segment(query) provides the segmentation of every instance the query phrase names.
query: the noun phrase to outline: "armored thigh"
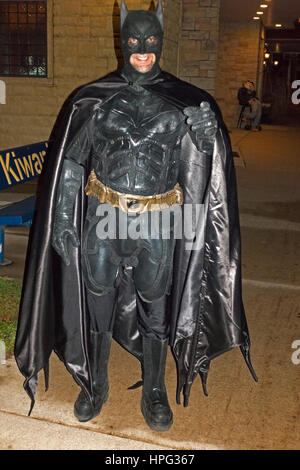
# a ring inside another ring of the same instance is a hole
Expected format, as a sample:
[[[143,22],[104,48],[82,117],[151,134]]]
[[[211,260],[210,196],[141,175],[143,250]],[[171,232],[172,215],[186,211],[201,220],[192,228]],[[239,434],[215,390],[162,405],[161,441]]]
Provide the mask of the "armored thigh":
[[[172,278],[172,272],[174,245],[174,239],[162,239],[154,240],[148,239],[138,256],[138,264],[134,271],[134,279],[136,289],[142,300],[149,302],[159,299],[168,293]]]
[[[96,214],[98,203],[96,199],[91,198],[89,202],[89,206],[84,229],[82,260],[82,265],[85,284],[89,291],[96,295],[105,295],[112,292],[115,288],[116,280],[118,274],[121,258],[115,252],[112,239],[101,237],[97,229],[98,224],[103,217]]]

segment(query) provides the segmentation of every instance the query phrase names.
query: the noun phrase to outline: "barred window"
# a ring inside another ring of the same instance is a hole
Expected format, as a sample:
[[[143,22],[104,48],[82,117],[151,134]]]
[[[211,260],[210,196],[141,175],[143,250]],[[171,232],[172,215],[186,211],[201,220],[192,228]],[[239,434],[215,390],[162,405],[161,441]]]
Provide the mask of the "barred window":
[[[4,1],[0,0],[0,76],[15,77],[36,77],[40,78],[47,77],[47,1]]]

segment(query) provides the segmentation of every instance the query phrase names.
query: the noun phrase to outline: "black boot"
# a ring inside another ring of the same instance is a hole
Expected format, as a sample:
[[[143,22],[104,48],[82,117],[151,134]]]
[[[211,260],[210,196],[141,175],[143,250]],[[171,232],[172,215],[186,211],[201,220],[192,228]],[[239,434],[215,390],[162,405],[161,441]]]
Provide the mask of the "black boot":
[[[108,362],[112,338],[112,333],[110,332],[98,333],[90,330],[90,363],[92,378],[92,384],[94,396],[94,400],[93,407],[83,391],[81,391],[74,405],[74,414],[80,422],[85,422],[90,420],[99,414],[103,405],[108,399],[109,384],[108,379]]]
[[[168,346],[168,340],[160,340],[143,337],[143,354],[144,380],[141,404],[141,409],[146,422],[151,429],[157,431],[165,431],[169,429],[173,422],[173,414],[169,404],[164,380],[166,359]]]

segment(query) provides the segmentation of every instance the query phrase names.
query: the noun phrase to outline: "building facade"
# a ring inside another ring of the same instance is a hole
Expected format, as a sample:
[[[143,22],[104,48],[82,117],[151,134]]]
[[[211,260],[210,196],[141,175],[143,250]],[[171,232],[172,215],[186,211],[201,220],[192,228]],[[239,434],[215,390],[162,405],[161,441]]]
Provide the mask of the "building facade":
[[[58,113],[67,97],[75,88],[115,70],[121,63],[119,24],[120,0],[36,0],[26,1],[0,0],[0,149],[12,148],[48,139]],[[235,125],[238,108],[236,93],[243,80],[250,79],[257,80],[259,68],[260,29],[250,21],[246,24],[223,24],[220,18],[223,0],[163,0],[165,16],[165,39],[161,65],[163,69],[210,92],[217,98],[229,127]],[[128,9],[147,9],[155,6],[157,0],[127,0]]]

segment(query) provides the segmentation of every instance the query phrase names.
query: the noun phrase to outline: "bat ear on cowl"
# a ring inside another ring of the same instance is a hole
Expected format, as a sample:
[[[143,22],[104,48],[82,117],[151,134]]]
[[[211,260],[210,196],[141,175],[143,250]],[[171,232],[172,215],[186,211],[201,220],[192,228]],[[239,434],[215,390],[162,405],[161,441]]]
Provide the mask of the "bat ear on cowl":
[[[120,12],[120,16],[121,30],[123,26],[127,16],[129,12],[127,7],[125,3],[125,0],[122,0],[121,8]]]
[[[155,13],[161,25],[162,29],[163,31],[164,29],[164,24],[163,11],[162,2],[163,1],[159,0],[157,6]]]

